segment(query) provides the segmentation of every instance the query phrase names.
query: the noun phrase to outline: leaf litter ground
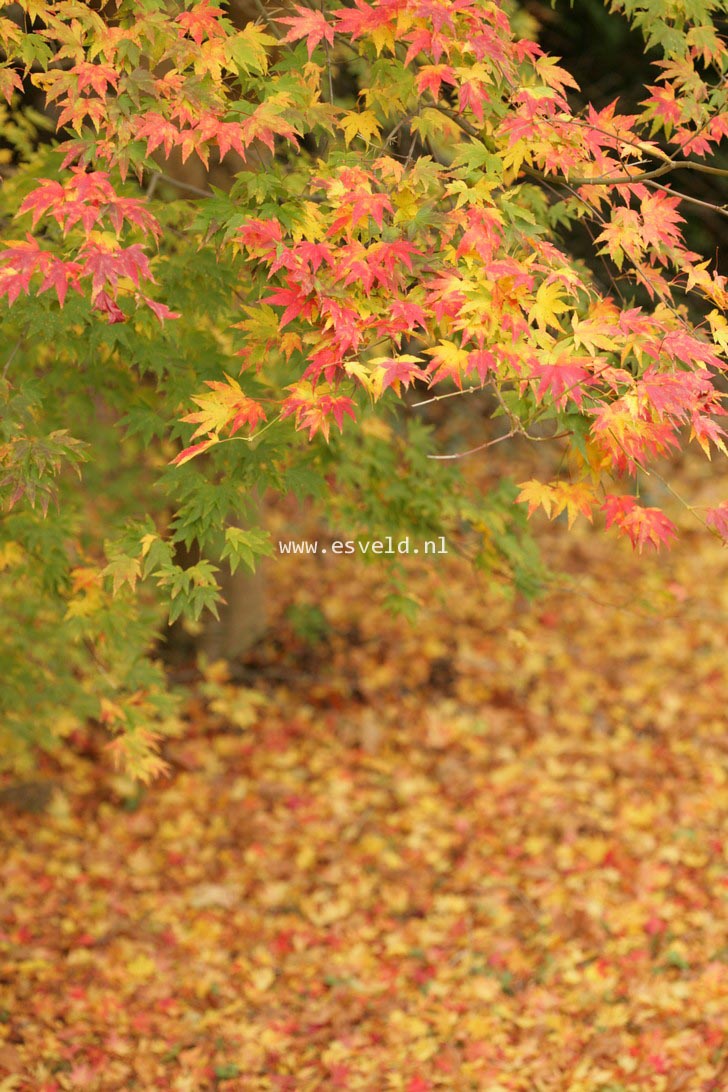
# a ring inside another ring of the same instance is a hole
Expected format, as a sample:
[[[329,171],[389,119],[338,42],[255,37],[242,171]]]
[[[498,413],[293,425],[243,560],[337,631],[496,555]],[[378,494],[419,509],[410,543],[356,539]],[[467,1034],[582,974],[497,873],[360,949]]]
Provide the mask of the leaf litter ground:
[[[728,600],[725,551],[712,538],[692,529],[686,514],[681,543],[665,559],[643,561],[596,531],[537,523],[542,548],[571,578],[533,606],[502,598],[455,557],[408,561],[423,610],[415,628],[380,611],[381,569],[346,557],[280,557],[269,569],[273,638],[247,664],[244,682],[232,682],[222,664],[211,665],[186,702],[186,733],[164,748],[172,773],[143,792],[113,771],[90,734],[42,770],[56,788],[44,813],[5,808],[0,863],[0,1091],[85,1089],[422,1092],[475,1089],[485,1092],[718,1092],[728,1087],[728,742],[726,735]],[[717,483],[694,472],[690,487],[710,500]],[[300,636],[301,618],[317,620],[317,641]]]

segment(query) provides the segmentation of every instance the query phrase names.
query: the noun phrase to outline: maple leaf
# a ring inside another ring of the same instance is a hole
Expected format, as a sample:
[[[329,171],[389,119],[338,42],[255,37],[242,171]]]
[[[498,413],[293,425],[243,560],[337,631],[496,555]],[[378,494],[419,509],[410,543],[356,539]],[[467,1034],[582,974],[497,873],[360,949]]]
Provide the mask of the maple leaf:
[[[264,304],[273,304],[284,307],[283,314],[280,319],[280,327],[284,326],[299,316],[306,320],[312,316],[315,306],[315,301],[308,298],[308,294],[298,286],[290,288],[279,288],[260,302]]]
[[[241,242],[250,253],[254,254],[259,253],[264,256],[274,253],[277,246],[282,242],[283,236],[281,224],[277,219],[264,220],[260,219],[249,219],[237,232],[235,238]]]
[[[329,418],[333,417],[341,432],[343,428],[343,419],[345,414],[355,420],[354,401],[346,396],[334,396],[324,391],[314,390],[309,383],[303,382],[287,388],[293,392],[284,400],[280,415],[282,420],[294,413],[297,430],[309,429],[308,440],[312,439],[315,434],[320,431],[328,443],[330,424]]]
[[[517,503],[526,503],[528,507],[528,514],[530,518],[538,507],[542,507],[549,518],[554,519],[566,510],[568,527],[571,528],[579,514],[584,515],[590,522],[592,518],[592,509],[597,500],[592,488],[586,481],[570,482],[559,481],[549,484],[542,483],[536,480],[530,480],[519,484],[520,492],[516,499]]]
[[[603,246],[597,253],[606,253],[611,257],[618,269],[622,268],[625,255],[633,260],[644,251],[641,240],[641,219],[637,210],[620,206],[614,210],[606,227],[595,239],[595,243],[603,242]]]
[[[107,204],[104,210],[114,228],[119,232],[124,222],[128,223],[140,228],[143,232],[151,234],[155,240],[160,238],[163,230],[157,219],[139,199],[115,196],[114,199]]]
[[[224,31],[218,21],[218,17],[224,14],[223,9],[211,6],[211,0],[199,0],[191,10],[180,13],[175,20],[179,27],[179,36],[189,36],[199,47],[205,38],[212,38],[223,35]]]
[[[418,304],[406,299],[394,299],[390,305],[389,328],[404,332],[413,331],[416,327],[425,328],[427,324],[427,316],[423,308]]]
[[[452,379],[458,387],[462,389],[462,380],[470,365],[470,353],[461,346],[449,341],[442,340],[436,347],[425,349],[426,353],[433,357],[427,369],[431,374],[431,386],[446,379]]]
[[[156,111],[149,111],[137,117],[136,134],[138,139],[147,139],[146,153],[148,157],[159,147],[163,145],[165,154],[168,158],[174,147],[181,143],[182,137],[180,130],[173,122]]]
[[[96,294],[93,303],[94,309],[108,316],[109,325],[126,322],[126,315],[114,300],[105,291],[101,291]]]
[[[503,234],[501,222],[497,212],[479,208],[469,208],[465,215],[466,227],[456,251],[456,258],[471,252],[477,254],[484,263],[492,264],[496,252],[502,242]]]
[[[458,107],[460,114],[469,108],[475,116],[481,126],[484,120],[484,109],[491,100],[483,82],[479,80],[465,80],[458,89]]]
[[[680,123],[682,115],[680,104],[676,99],[675,90],[670,84],[663,86],[649,86],[645,89],[651,93],[647,99],[642,101],[640,105],[648,105],[647,117],[653,117],[660,120],[668,130]]]
[[[690,413],[704,407],[713,392],[711,381],[707,375],[682,372],[666,374],[657,372],[654,368],[649,368],[640,378],[633,388],[640,403],[652,407],[660,417],[670,416],[685,421]]]
[[[638,396],[634,394],[624,396],[610,403],[593,407],[590,412],[594,417],[593,435],[599,447],[609,455],[615,467],[621,470],[626,468],[633,474],[638,464],[645,458],[664,455],[678,445],[675,423],[668,421],[655,420],[649,408],[640,404]]]
[[[439,97],[440,89],[443,83],[455,87],[457,83],[454,69],[449,65],[439,64],[437,65],[423,65],[420,69],[416,78],[416,84],[419,95],[428,90],[436,101]]]
[[[46,270],[44,278],[38,290],[39,295],[51,288],[55,289],[59,305],[63,308],[69,286],[81,294],[81,290],[78,281],[81,268],[79,264],[74,262],[67,262],[53,256]]]
[[[145,296],[141,296],[142,302],[146,304],[160,321],[163,322],[167,319],[178,319],[182,317],[180,312],[173,311],[166,305],[160,302]]]
[[[394,41],[392,23],[398,8],[404,6],[401,0],[371,6],[364,0],[354,0],[354,7],[339,9],[332,13],[338,24],[337,29],[340,33],[351,37],[352,42],[364,36],[370,36],[379,55],[384,45]]]
[[[540,328],[544,329],[550,326],[560,330],[561,328],[556,316],[569,310],[569,305],[563,297],[564,286],[558,281],[549,282],[545,281],[538,286],[535,301],[529,312],[529,322],[535,322]]]
[[[383,227],[383,220],[385,211],[393,215],[394,210],[388,195],[381,193],[373,193],[359,189],[348,198],[349,212],[333,222],[328,232],[329,235],[335,234],[341,227],[348,226],[352,228],[371,217],[380,229]]]
[[[306,8],[297,4],[293,8],[299,14],[295,16],[278,17],[276,21],[292,27],[282,40],[283,43],[300,40],[305,37],[307,41],[307,51],[310,59],[316,47],[323,41],[333,46],[334,38],[334,27],[327,22],[323,12]]]
[[[68,102],[61,111],[58,117],[57,126],[59,130],[70,122],[71,126],[77,133],[81,134],[85,121],[90,120],[95,130],[99,132],[107,114],[107,107],[105,101],[100,98],[90,98],[79,96]]]
[[[192,440],[206,433],[218,433],[229,425],[231,436],[246,423],[253,429],[261,420],[265,420],[265,413],[261,405],[248,397],[234,379],[228,375],[225,382],[210,380],[205,382],[213,393],[196,396],[191,400],[200,408],[182,418],[185,422],[197,424],[197,428],[193,434]]]
[[[186,448],[172,460],[172,465],[182,465],[220,441],[216,435],[215,437],[197,443]]]
[[[490,376],[497,373],[498,367],[498,363],[496,358],[493,353],[485,349],[471,350],[468,354],[467,362],[468,370],[475,370],[481,382],[485,383]]]
[[[78,94],[82,94],[86,88],[90,87],[102,98],[106,96],[108,87],[117,88],[120,76],[119,72],[112,66],[96,63],[81,62],[69,69],[68,74],[76,79],[76,90]]]
[[[114,248],[89,240],[80,250],[79,255],[82,261],[82,276],[90,275],[92,279],[92,292],[94,296],[108,284],[112,290],[116,289],[120,277],[129,277],[135,285],[139,285],[140,277],[154,282],[147,257],[139,243],[126,248]]]
[[[593,506],[596,502],[596,497],[592,488],[587,482],[565,482],[561,481],[555,483],[552,488],[552,496],[554,505],[553,518],[566,510],[568,527],[571,528],[579,514],[584,515],[591,523]]]
[[[141,574],[141,565],[139,559],[130,556],[120,555],[109,562],[103,571],[103,575],[112,577],[112,594],[116,595],[126,582],[133,591]]]
[[[399,395],[401,383],[407,389],[414,380],[427,380],[427,373],[419,366],[422,362],[419,357],[411,355],[403,355],[396,358],[375,358],[370,363],[381,370],[381,392],[392,386]]]
[[[684,218],[676,211],[680,203],[680,199],[660,192],[646,194],[641,201],[640,211],[642,218],[642,225],[641,232],[642,238],[647,245],[656,247],[675,246],[681,239],[679,224],[684,222]]]
[[[22,92],[23,88],[22,80],[18,72],[9,67],[2,67],[0,70],[0,94],[11,105],[14,91]]]
[[[517,503],[528,503],[528,515],[531,516],[540,505],[549,517],[551,517],[554,499],[553,487],[537,480],[533,479],[519,484],[520,492],[516,499]]]
[[[18,216],[28,212],[32,212],[32,226],[35,227],[38,221],[49,209],[62,203],[66,196],[66,189],[56,180],[42,178],[39,185],[24,199],[18,210]]]
[[[716,531],[723,540],[728,542],[728,502],[723,501],[720,505],[708,508],[706,512],[705,522],[708,527]]]
[[[32,236],[28,235],[26,241],[17,241],[0,253],[0,297],[6,295],[11,305],[21,292],[30,295],[30,284],[34,274],[39,273],[44,277],[38,290],[40,294],[50,288],[55,288],[59,302],[62,307],[69,287],[79,291],[78,279],[83,269],[79,263],[63,261],[50,252],[43,250]]]
[[[673,522],[659,509],[652,507],[639,507],[632,496],[619,496],[608,494],[601,507],[605,514],[607,528],[614,525],[629,538],[634,549],[641,553],[645,546],[658,550],[661,545],[669,545],[672,538],[676,537],[677,530]]]
[[[248,116],[241,122],[241,138],[244,148],[249,147],[254,141],[261,141],[273,154],[275,151],[275,135],[291,141],[297,146],[297,133],[295,127],[280,115],[290,104],[289,96],[282,94],[278,96],[272,96],[263,102]]]
[[[701,413],[694,413],[691,418],[691,439],[696,439],[709,459],[711,454],[710,447],[710,441],[723,453],[728,453],[725,441],[726,431],[721,427],[710,417]]]
[[[538,381],[536,397],[540,401],[546,394],[550,394],[557,406],[564,407],[569,396],[578,407],[583,402],[583,386],[593,375],[593,361],[589,358],[573,358],[563,354],[552,363],[534,362],[530,368],[532,379]]]
[[[369,110],[363,111],[348,111],[337,123],[344,133],[345,141],[348,147],[356,137],[360,137],[367,143],[380,136],[381,125],[374,112]]]

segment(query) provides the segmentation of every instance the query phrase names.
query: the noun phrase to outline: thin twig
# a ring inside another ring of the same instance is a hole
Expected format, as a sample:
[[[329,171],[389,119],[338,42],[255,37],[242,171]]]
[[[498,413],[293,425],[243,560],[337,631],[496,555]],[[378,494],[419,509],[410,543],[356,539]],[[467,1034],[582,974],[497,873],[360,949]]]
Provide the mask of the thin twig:
[[[411,408],[417,408],[446,399],[475,392],[484,389],[480,387],[471,386],[471,387],[435,396],[425,400],[411,404]]]
[[[196,195],[209,198],[214,196],[212,192],[208,190],[204,190],[191,184],[184,182],[173,177],[160,172],[155,172],[153,176],[147,191],[147,196],[151,196],[156,186],[156,180],[172,185],[182,190],[196,194]]]
[[[23,345],[22,339],[19,339],[15,344],[9,355],[2,372],[2,377],[5,381],[10,366],[13,360]]]
[[[332,65],[328,40],[324,37],[323,41],[328,77],[328,81],[329,103],[334,104],[334,94],[332,72]],[[324,0],[321,0],[320,9],[322,17],[325,17]]]
[[[513,430],[501,436],[477,446],[477,447],[464,451],[450,454],[440,455],[428,455],[429,459],[442,461],[459,459],[478,452],[511,438],[516,435],[516,431]]]

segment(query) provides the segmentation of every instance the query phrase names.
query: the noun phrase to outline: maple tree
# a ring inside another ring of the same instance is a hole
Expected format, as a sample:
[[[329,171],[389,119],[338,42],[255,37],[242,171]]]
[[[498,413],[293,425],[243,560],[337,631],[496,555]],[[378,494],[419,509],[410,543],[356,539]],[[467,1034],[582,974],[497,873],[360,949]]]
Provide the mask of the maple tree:
[[[682,227],[690,199],[678,187],[682,171],[726,175],[715,158],[728,133],[728,49],[710,0],[612,0],[656,52],[655,76],[637,113],[573,104],[577,83],[532,37],[533,23],[506,0],[328,0],[237,27],[211,2],[119,1],[110,16],[76,0],[0,4],[0,91],[10,104],[28,79],[57,112],[53,146],[31,148],[29,117],[13,135],[16,163],[0,190],[4,223],[0,270],[7,357],[2,376],[3,599],[22,581],[28,598],[0,649],[8,686],[8,723],[22,741],[62,703],[118,732],[115,748],[144,777],[158,770],[154,741],[171,709],[159,667],[145,654],[163,602],[171,618],[216,607],[216,558],[244,565],[273,550],[265,531],[228,526],[256,489],[315,496],[336,511],[342,484],[354,491],[372,525],[446,531],[468,525],[480,539],[480,557],[527,584],[529,564],[516,535],[527,510],[603,519],[640,550],[670,543],[676,528],[667,513],[638,499],[639,482],[660,474],[659,460],[693,440],[706,452],[726,453],[721,385],[728,347],[727,279],[684,241]],[[437,456],[431,431],[397,411],[426,382],[438,398],[479,394],[505,429],[478,448],[517,436],[562,444],[565,468],[558,479],[507,485],[491,497],[472,497]],[[234,184],[198,202],[157,200],[165,185],[164,158],[236,163]],[[568,253],[561,237],[573,225],[587,225],[605,273],[597,276]],[[714,533],[725,537],[728,503],[695,512]],[[382,470],[394,451],[399,492],[380,504]],[[179,565],[175,547],[197,542],[206,552],[193,567]],[[48,685],[40,689],[26,669],[29,658]],[[56,667],[60,649],[69,650],[62,678]]]

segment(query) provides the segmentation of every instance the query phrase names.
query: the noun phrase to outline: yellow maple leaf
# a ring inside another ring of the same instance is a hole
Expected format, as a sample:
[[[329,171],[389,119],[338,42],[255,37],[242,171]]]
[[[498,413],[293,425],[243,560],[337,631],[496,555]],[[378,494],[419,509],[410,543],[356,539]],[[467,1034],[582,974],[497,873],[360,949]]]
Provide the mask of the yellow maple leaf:
[[[553,490],[551,486],[534,479],[525,482],[519,483],[520,492],[517,498],[517,502],[528,504],[528,512],[529,518],[540,505],[550,519],[554,500]]]
[[[535,322],[542,330],[549,326],[562,329],[555,316],[568,310],[569,306],[563,296],[563,286],[558,282],[549,283],[545,281],[540,284],[536,294],[536,299],[529,313],[529,322]]]
[[[379,137],[381,130],[380,124],[375,114],[368,109],[360,112],[351,111],[339,120],[339,127],[343,130],[347,147],[356,137],[360,137],[367,143]]]

